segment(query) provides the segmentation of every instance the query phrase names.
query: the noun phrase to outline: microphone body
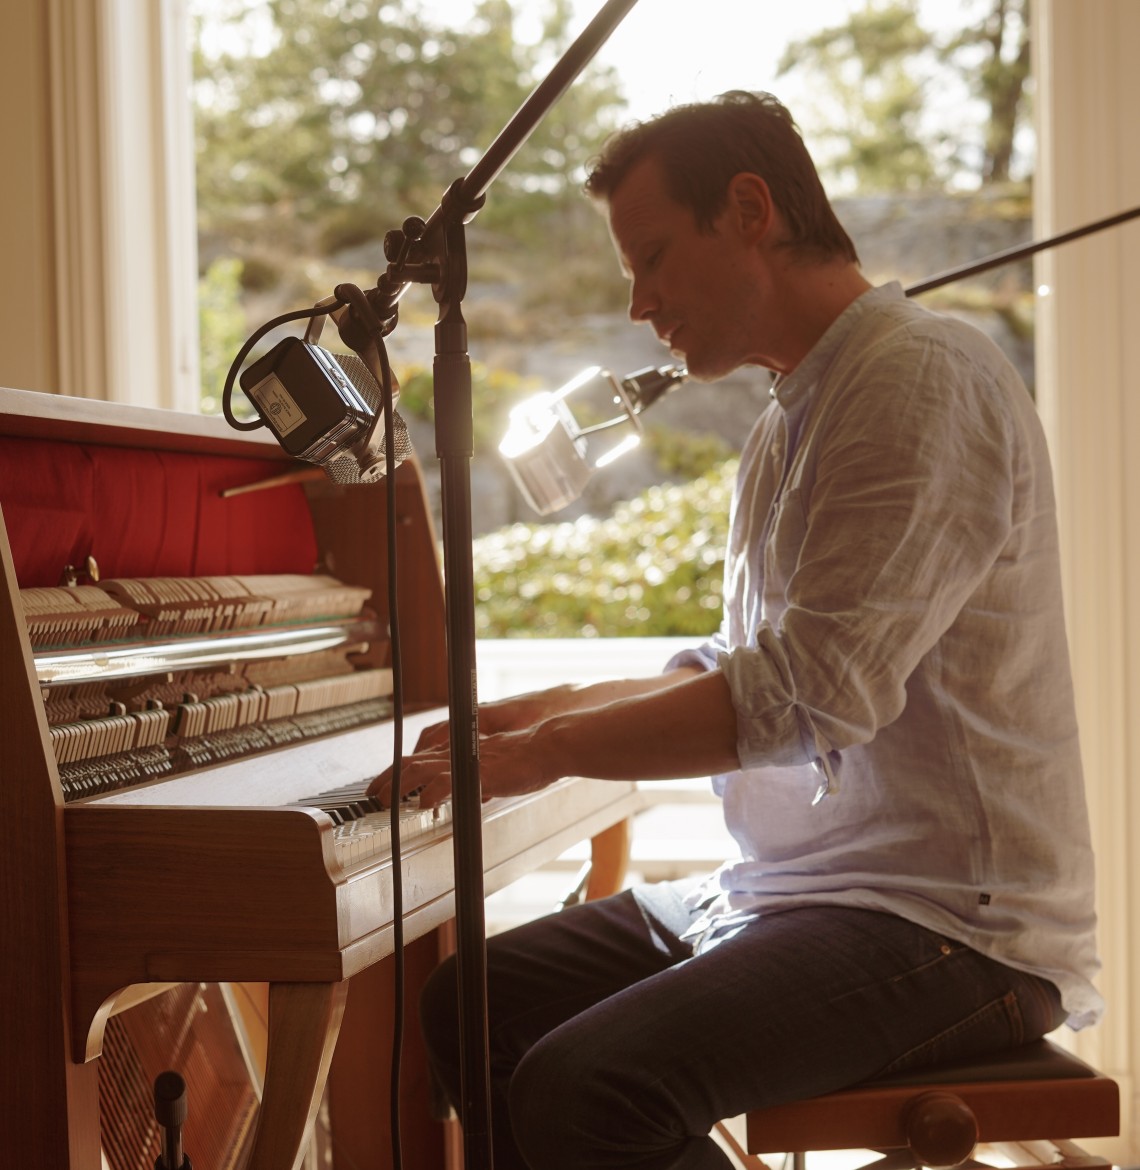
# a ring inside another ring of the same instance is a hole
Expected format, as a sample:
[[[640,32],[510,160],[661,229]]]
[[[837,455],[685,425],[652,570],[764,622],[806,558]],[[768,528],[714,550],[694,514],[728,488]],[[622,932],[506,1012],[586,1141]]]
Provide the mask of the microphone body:
[[[385,474],[384,425],[380,388],[364,362],[354,354],[339,354],[295,337],[285,338],[240,374],[240,385],[250,402],[286,452],[296,458],[321,466],[334,483],[374,482]],[[397,466],[410,455],[412,448],[404,420],[394,413],[394,440]]]

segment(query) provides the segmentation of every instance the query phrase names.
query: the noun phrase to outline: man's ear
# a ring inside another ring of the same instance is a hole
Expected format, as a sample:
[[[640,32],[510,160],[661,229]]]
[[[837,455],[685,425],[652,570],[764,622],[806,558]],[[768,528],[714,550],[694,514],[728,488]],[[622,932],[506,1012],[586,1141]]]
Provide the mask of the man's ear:
[[[768,184],[760,176],[750,172],[741,172],[731,178],[728,185],[726,211],[731,214],[733,226],[748,240],[758,242],[768,237],[775,227],[776,211]]]

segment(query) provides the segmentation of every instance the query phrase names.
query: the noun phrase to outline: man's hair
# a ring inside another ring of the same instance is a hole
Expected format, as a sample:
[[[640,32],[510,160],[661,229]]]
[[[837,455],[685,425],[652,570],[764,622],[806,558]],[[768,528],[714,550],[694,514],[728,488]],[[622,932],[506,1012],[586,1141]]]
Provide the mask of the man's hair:
[[[631,169],[646,157],[660,162],[669,196],[692,211],[701,231],[712,231],[715,219],[726,208],[728,183],[738,173],[753,173],[764,179],[788,229],[787,246],[822,260],[841,258],[858,264],[857,250],[830,205],[815,168],[789,111],[773,95],[733,90],[711,101],[678,106],[655,118],[620,131],[608,140],[586,179],[585,190],[592,198],[609,201]]]

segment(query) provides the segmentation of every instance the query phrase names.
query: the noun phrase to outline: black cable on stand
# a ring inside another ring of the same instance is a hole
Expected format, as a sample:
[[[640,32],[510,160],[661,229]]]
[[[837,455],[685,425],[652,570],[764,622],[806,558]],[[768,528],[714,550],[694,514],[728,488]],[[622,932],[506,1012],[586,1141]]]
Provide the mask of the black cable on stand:
[[[466,1156],[476,1158],[475,1165],[491,1167],[489,1069],[487,1051],[487,1004],[481,802],[479,776],[470,471],[473,448],[472,384],[462,303],[466,282],[466,252],[462,219],[455,219],[444,232],[446,281],[435,331],[436,352],[433,366],[437,454],[440,462],[447,624],[449,716],[452,768],[459,1016],[463,1048],[461,1113]],[[460,198],[458,187],[452,187],[452,198]]]

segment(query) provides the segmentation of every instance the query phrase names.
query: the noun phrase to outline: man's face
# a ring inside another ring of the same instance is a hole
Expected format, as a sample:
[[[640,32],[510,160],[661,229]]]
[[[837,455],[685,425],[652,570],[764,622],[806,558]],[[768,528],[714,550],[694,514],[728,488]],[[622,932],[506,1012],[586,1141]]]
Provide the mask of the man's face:
[[[632,168],[609,200],[610,233],[630,284],[630,319],[650,324],[673,355],[684,360],[693,378],[712,381],[747,363],[764,364],[755,350],[760,340],[755,334],[757,299],[764,284],[764,268],[757,250],[739,229],[738,216],[731,206],[715,220],[713,233],[700,231],[692,212],[668,196],[658,161],[647,157]]]

